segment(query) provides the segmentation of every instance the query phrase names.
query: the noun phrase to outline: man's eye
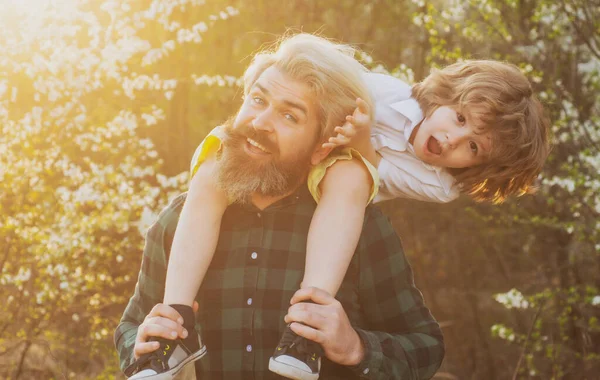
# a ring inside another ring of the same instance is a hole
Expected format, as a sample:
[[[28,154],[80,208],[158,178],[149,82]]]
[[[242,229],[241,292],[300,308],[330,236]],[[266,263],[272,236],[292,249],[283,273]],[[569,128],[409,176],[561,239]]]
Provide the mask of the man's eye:
[[[476,143],[472,141],[470,141],[469,144],[471,150],[474,155],[476,155],[478,152],[478,147]]]
[[[265,101],[261,98],[257,96],[256,96],[252,98],[255,103],[258,104],[263,104],[264,102]]]
[[[285,112],[284,117],[287,119],[295,123],[297,122],[297,120],[292,114],[286,113]]]
[[[457,112],[457,119],[459,123],[464,124],[466,122],[466,118],[462,114]]]

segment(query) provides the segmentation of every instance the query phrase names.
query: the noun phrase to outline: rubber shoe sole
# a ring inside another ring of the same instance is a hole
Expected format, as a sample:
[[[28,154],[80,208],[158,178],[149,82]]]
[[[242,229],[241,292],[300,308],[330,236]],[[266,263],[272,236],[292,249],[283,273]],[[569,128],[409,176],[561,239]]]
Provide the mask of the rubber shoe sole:
[[[314,374],[301,369],[295,366],[290,364],[283,361],[278,361],[279,358],[283,359],[285,356],[280,356],[276,359],[271,356],[269,363],[269,370],[279,375],[286,377],[290,379],[299,380],[317,380],[319,377],[319,373]],[[319,369],[320,367],[320,357],[319,359]],[[297,361],[300,363],[304,364],[303,362]],[[291,357],[292,360],[297,360]],[[290,358],[289,356],[286,358]]]
[[[129,379],[134,380],[142,379],[143,380],[170,380],[174,379],[177,374],[188,364],[197,360],[198,360],[206,354],[206,346],[204,346],[185,359],[180,363],[174,367],[167,371],[162,373],[156,374],[148,374],[147,376],[143,376],[143,371],[129,378]],[[138,375],[142,375],[141,377],[135,377]]]

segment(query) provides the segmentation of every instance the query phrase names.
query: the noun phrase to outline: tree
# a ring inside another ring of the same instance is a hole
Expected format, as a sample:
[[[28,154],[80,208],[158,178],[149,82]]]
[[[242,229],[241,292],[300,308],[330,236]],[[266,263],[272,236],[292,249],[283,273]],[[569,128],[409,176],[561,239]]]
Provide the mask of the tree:
[[[0,226],[0,298],[6,304],[0,319],[0,342],[7,365],[2,365],[3,376],[58,376],[62,373],[85,372],[97,373],[102,369],[96,358],[106,358],[114,370],[116,363],[111,336],[138,270],[124,263],[138,262],[143,246],[143,235],[155,212],[161,209],[172,196],[186,187],[187,173],[169,177],[159,173],[164,164],[151,138],[152,128],[167,120],[171,109],[177,107],[175,93],[178,86],[196,86],[191,72],[175,77],[157,70],[190,46],[199,45],[204,32],[214,24],[236,15],[236,9],[228,8],[198,23],[178,22],[187,12],[201,7],[201,1],[156,1],[146,4],[134,1],[103,1],[39,2],[40,9],[34,12],[24,2],[3,3],[0,12],[3,27],[0,31],[0,115],[2,127],[0,170],[0,209],[3,216]]]
[[[509,61],[519,65],[535,85],[535,90],[546,104],[552,120],[555,139],[554,151],[544,171],[539,195],[520,201],[513,201],[500,208],[472,207],[473,214],[494,230],[491,241],[477,243],[486,253],[494,252],[502,265],[505,290],[513,289],[494,298],[514,312],[492,327],[492,333],[519,348],[510,367],[513,378],[592,378],[600,368],[597,306],[600,292],[597,276],[600,262],[600,179],[599,68],[598,39],[600,4],[586,1],[509,1],[471,0],[450,2],[443,7],[423,3],[423,13],[416,16],[416,21],[427,29],[432,48],[428,60],[435,66],[463,58],[488,57]],[[500,362],[491,355],[487,373],[500,378],[504,377]],[[501,241],[511,235],[512,242]],[[490,288],[499,288],[497,283]]]

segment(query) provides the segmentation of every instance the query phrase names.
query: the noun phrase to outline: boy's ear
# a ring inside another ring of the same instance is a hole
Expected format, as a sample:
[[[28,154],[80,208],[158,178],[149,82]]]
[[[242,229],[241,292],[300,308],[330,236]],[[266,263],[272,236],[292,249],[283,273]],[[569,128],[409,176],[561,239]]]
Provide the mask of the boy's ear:
[[[311,157],[311,163],[313,166],[319,164],[322,160],[328,156],[330,152],[335,148],[331,147],[324,148],[321,143],[319,143],[318,147],[316,149],[313,153]]]

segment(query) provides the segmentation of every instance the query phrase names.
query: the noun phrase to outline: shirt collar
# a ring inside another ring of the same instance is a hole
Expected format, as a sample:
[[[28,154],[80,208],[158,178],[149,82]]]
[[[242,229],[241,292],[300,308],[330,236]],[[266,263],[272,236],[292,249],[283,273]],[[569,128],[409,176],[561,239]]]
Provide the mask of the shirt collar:
[[[424,119],[423,114],[421,109],[418,103],[413,97],[407,99],[390,104],[390,107],[408,119],[409,123],[406,123],[404,130],[405,137],[407,141],[415,127]]]
[[[440,184],[441,184],[443,189],[446,194],[449,194],[456,181],[454,177],[444,168],[436,166],[430,165],[422,161],[421,160],[422,165],[428,170],[435,172]]]

